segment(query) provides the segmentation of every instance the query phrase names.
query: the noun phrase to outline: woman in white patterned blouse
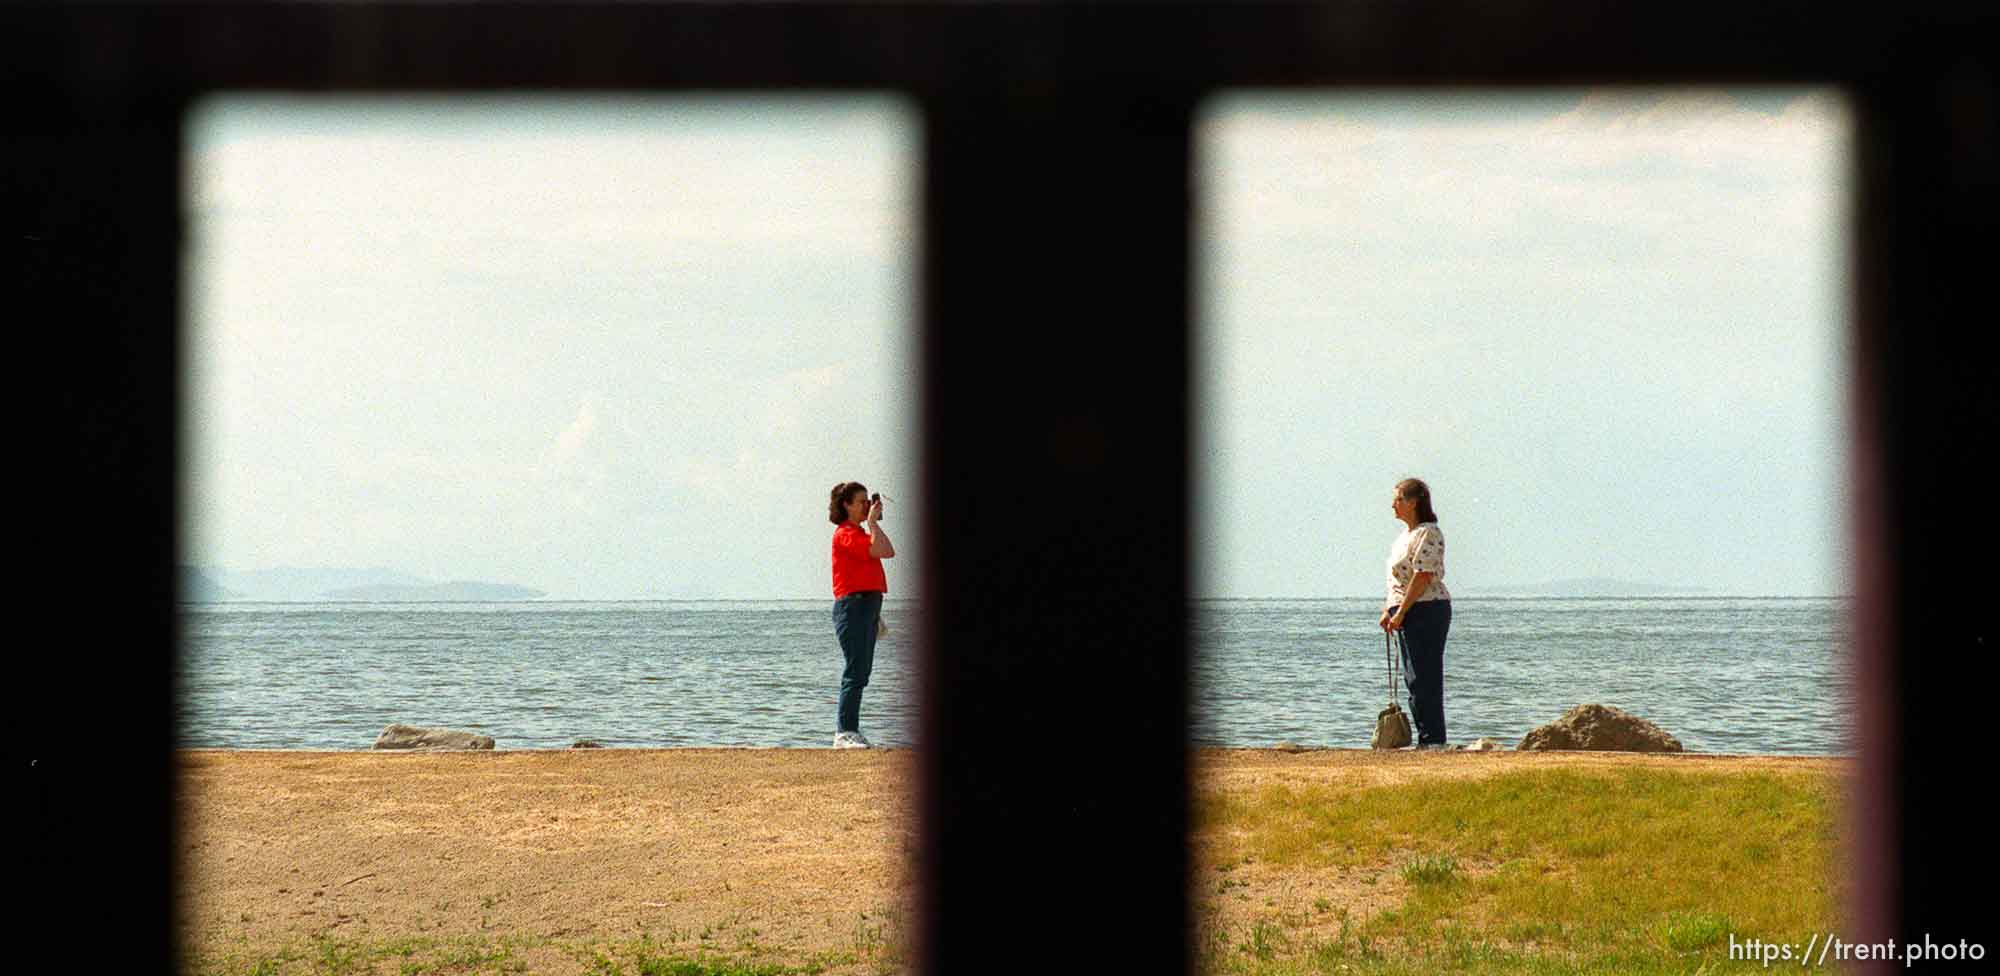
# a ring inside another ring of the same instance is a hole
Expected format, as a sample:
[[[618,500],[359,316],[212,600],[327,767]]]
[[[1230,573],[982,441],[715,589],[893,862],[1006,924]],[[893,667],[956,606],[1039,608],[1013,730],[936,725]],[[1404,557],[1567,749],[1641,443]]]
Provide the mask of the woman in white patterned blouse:
[[[1451,621],[1450,595],[1444,584],[1444,540],[1426,483],[1410,477],[1396,484],[1391,503],[1396,516],[1408,526],[1393,544],[1388,564],[1388,598],[1379,623],[1384,630],[1400,632],[1403,663],[1417,735],[1417,749],[1444,749],[1447,740],[1443,703],[1443,652]]]

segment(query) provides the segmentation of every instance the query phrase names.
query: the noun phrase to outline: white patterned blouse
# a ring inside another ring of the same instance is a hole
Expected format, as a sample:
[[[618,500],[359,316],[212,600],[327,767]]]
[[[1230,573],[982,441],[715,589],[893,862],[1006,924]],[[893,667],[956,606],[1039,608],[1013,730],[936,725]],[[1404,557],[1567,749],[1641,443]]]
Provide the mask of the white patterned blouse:
[[[1450,599],[1450,595],[1444,584],[1444,537],[1436,522],[1424,522],[1405,531],[1395,540],[1387,563],[1388,577],[1387,607],[1393,609],[1401,606],[1411,580],[1419,572],[1428,572],[1435,575],[1418,598],[1418,603]]]

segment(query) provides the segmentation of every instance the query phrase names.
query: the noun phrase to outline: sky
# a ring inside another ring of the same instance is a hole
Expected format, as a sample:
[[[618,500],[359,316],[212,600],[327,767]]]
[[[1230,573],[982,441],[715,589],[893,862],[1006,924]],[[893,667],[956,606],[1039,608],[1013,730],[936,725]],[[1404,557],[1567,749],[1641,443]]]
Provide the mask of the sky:
[[[922,571],[917,355],[919,114],[899,97],[342,98],[233,95],[203,103],[187,125],[186,563],[216,568],[379,567],[438,581],[468,579],[533,586],[554,599],[829,598],[825,496],[835,482],[856,478],[890,495],[891,595],[914,596]],[[1193,135],[1197,156],[1197,596],[1378,596],[1394,523],[1387,493],[1406,474],[1429,480],[1449,543],[1446,580],[1461,595],[1487,586],[1593,576],[1757,594],[1845,593],[1846,115],[1828,91],[1569,90],[1522,93],[1231,93],[1205,102]]]
[[[277,567],[382,567],[432,580],[477,580],[537,587],[553,599],[830,597],[828,493],[837,481],[860,480],[892,498],[886,524],[900,551],[890,585],[910,571],[917,513],[915,321],[917,131],[912,110],[897,98],[579,99],[324,99],[233,96],[204,104],[188,125],[189,349],[187,563],[241,570]]]
[[[1843,102],[1828,91],[1582,90],[1505,95],[1345,93],[1339,98],[1243,93],[1207,103],[1198,127],[1200,197],[1207,203],[1198,237],[1200,386],[1198,592],[1211,596],[1381,596],[1388,548],[1403,527],[1390,512],[1391,487],[1404,476],[1427,481],[1446,541],[1445,583],[1457,597],[1491,586],[1598,577],[1746,595],[1847,594],[1846,463],[1848,129]]]

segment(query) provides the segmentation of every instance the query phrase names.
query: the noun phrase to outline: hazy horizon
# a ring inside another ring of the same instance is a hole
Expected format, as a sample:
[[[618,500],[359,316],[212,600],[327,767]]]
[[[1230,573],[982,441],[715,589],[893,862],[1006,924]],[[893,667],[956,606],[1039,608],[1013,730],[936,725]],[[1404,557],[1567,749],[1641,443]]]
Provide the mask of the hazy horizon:
[[[272,567],[383,568],[415,579],[526,585],[554,599],[819,599],[828,595],[826,490],[851,478],[890,494],[891,598],[915,598],[923,574],[916,341],[920,115],[906,98],[881,95],[548,98],[227,96],[204,101],[187,124],[186,564],[240,572]],[[1385,495],[1399,476],[1430,480],[1449,544],[1447,584],[1466,593],[1597,577],[1723,595],[1845,595],[1846,110],[1830,89],[1551,89],[1510,94],[1450,92],[1230,93],[1206,102],[1195,126],[1194,471],[1195,598],[1356,598],[1378,595],[1394,522]]]
[[[1679,598],[1755,599],[1764,598],[1840,599],[1852,594],[1827,593],[1819,594],[1734,592],[1702,587],[1613,578],[1585,577],[1461,586],[1464,598]],[[488,577],[472,577],[437,580],[411,576],[392,567],[280,566],[245,568],[193,565],[181,567],[214,577],[215,573],[236,576],[278,573],[373,574],[401,578],[413,587],[464,583],[509,585],[512,581]],[[818,599],[814,597],[741,597],[563,598],[545,597],[481,600],[475,602],[645,602],[651,600],[671,602],[773,602]],[[1299,596],[1230,596],[1190,595],[1193,600],[1267,600],[1290,601],[1333,600],[1375,600],[1382,596],[1375,593],[1330,593]],[[225,600],[193,602],[299,602],[286,600],[266,600],[254,597],[233,597]],[[889,594],[890,601],[917,600],[914,593]],[[1545,593],[1567,588],[1568,596]],[[1638,588],[1620,591],[1618,587]]]

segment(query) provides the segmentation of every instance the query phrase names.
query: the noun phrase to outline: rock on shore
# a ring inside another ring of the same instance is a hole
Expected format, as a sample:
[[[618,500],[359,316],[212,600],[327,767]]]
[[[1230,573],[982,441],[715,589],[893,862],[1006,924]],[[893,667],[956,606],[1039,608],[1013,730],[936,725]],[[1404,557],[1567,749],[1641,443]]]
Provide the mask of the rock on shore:
[[[496,742],[492,737],[448,729],[419,727],[400,724],[392,724],[386,727],[374,743],[373,748],[380,750],[442,751],[457,750],[493,750]]]
[[[1556,750],[1626,751],[1633,752],[1684,752],[1683,746],[1678,740],[1651,722],[1616,708],[1597,704],[1584,704],[1573,708],[1556,721],[1533,730],[1526,734],[1516,748],[1523,751]]]

